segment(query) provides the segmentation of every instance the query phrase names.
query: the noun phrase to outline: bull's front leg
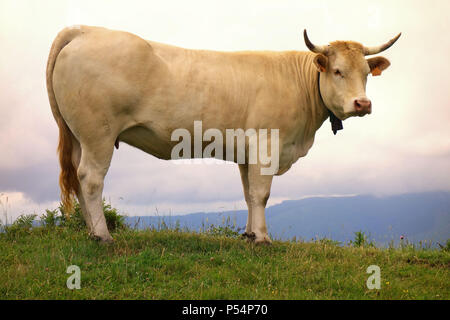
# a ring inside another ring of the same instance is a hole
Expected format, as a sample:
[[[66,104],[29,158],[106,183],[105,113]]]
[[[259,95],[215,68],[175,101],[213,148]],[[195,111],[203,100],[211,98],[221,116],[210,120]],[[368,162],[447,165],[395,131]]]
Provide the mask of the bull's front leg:
[[[250,235],[250,237],[254,239],[255,243],[261,243],[270,244],[271,240],[268,233],[265,216],[265,208],[270,195],[270,191],[273,177],[272,175],[261,175],[261,166],[257,164],[253,165],[249,164],[248,167],[248,191],[247,202],[249,209],[250,230],[245,232]],[[247,223],[247,229],[249,226]]]
[[[249,201],[249,192],[248,171],[248,165],[246,164],[240,164],[238,165],[240,172],[241,180],[243,188],[244,196],[248,209],[248,214],[246,226],[245,231],[242,236],[244,237],[251,238],[251,234],[252,230],[251,226],[252,220],[252,216],[251,207]]]

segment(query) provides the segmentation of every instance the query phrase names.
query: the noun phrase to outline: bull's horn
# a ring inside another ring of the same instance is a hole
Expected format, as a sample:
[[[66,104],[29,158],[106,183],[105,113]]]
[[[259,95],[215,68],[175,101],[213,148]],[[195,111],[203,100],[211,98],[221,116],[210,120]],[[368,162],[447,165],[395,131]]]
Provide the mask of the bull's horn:
[[[401,35],[401,33],[400,32],[397,36],[386,43],[378,46],[368,47],[364,47],[364,54],[367,55],[371,55],[379,53],[387,49],[393,45],[398,39]]]
[[[303,32],[304,38],[304,40],[306,45],[312,52],[325,54],[326,55],[328,50],[327,47],[328,46],[321,46],[315,45],[309,40],[306,29],[304,29],[304,34]]]

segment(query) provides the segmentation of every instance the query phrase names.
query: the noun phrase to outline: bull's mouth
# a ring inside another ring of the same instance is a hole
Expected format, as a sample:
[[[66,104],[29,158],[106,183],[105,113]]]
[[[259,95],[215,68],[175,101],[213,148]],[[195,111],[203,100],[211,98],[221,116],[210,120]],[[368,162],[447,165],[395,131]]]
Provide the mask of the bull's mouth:
[[[348,112],[343,114],[339,113],[336,114],[336,117],[342,121],[343,121],[349,118],[358,116],[359,117],[363,117],[366,115],[370,114],[372,112],[359,112],[355,110],[354,111]]]
[[[363,117],[371,113],[372,112],[362,112],[354,111],[350,113],[346,116],[346,118],[353,117],[357,117],[355,116],[362,117]]]

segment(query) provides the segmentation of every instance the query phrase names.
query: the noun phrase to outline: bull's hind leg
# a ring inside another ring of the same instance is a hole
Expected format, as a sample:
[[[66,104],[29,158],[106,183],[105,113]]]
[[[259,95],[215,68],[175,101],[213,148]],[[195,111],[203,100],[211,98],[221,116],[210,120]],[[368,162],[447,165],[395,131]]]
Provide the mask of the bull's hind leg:
[[[93,226],[91,217],[86,207],[85,201],[82,192],[80,188],[79,187],[76,193],[79,204],[85,221],[89,232],[91,235],[93,231]],[[79,142],[73,136],[72,139],[72,143],[73,147],[72,154],[72,161],[74,165],[76,170],[78,170],[80,164],[81,158],[81,147]]]
[[[102,241],[108,242],[113,240],[107,228],[105,217],[103,211],[102,194],[104,183],[104,178],[109,168],[114,146],[114,140],[105,139],[94,144],[81,145],[81,160],[77,172],[80,183],[83,202],[88,216],[90,217],[92,226],[92,236]]]

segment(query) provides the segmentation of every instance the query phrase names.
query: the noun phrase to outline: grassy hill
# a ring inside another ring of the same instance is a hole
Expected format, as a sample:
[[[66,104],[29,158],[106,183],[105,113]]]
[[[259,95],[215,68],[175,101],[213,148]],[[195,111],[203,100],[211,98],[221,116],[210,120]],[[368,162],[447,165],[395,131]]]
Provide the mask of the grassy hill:
[[[329,240],[310,242],[285,242],[275,241],[272,246],[255,246],[232,235],[185,232],[178,230],[139,230],[125,229],[114,233],[115,242],[110,245],[103,245],[90,239],[85,232],[61,227],[37,227],[17,233],[0,233],[0,299],[7,299],[450,299],[450,252],[441,250],[419,249],[408,246],[401,248],[382,249],[371,247],[338,246]],[[66,286],[67,279],[70,275],[65,272],[70,265],[78,265],[81,270],[81,290],[69,290]],[[378,265],[381,269],[381,289],[369,290],[365,284],[370,275],[365,272],[369,265]]]
[[[437,243],[443,243],[450,238],[450,192],[422,192],[378,197],[367,195],[362,195],[347,197],[315,197],[298,200],[289,200],[267,208],[266,213],[267,224],[272,238],[283,240],[289,240],[295,237],[307,240],[324,237],[345,243],[353,239],[354,232],[361,230],[380,246],[387,246],[392,242],[399,245],[400,235],[417,244],[425,241],[430,245],[438,247]],[[245,227],[247,216],[247,210],[232,211],[155,217],[156,216],[127,217],[127,222],[138,227],[158,226],[162,219],[168,224],[174,226],[177,222],[182,227],[186,226],[191,230],[199,230],[204,225],[212,224],[219,225],[228,219],[239,227]]]

